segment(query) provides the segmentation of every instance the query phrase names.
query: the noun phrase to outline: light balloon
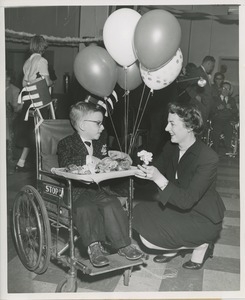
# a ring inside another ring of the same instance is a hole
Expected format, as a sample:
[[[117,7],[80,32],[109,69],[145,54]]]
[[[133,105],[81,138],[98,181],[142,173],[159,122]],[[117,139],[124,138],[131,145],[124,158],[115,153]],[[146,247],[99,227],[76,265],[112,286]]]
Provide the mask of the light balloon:
[[[144,67],[149,70],[156,70],[162,66],[172,58],[178,49],[180,44],[181,36],[181,28],[179,23],[177,19],[170,13],[164,10],[157,9],[150,11],[143,15],[137,24],[135,31],[134,38],[134,46],[137,58]]]
[[[174,56],[169,62],[159,69],[155,71],[148,71],[144,66],[140,64],[140,70],[142,78],[144,82],[150,89],[154,90],[158,90],[166,87],[169,85],[176,79],[180,72],[183,64],[183,57],[182,53],[180,49],[179,48]]]
[[[126,68],[119,66],[118,67],[118,77],[117,82],[122,89],[129,91],[136,89],[143,81],[142,80],[139,68],[137,62]]]
[[[103,38],[105,46],[107,50],[115,61],[119,64],[123,66],[128,66],[135,62],[136,58],[133,47],[133,41],[135,28],[141,16],[139,13],[132,9],[126,8],[122,8],[112,13],[107,19],[104,25],[103,32]]]
[[[101,47],[97,46],[87,47],[80,51],[75,58],[74,65],[74,73],[79,83],[88,91],[93,94],[101,97],[105,97],[111,94],[116,84],[117,78],[117,67],[116,63],[105,49]]]

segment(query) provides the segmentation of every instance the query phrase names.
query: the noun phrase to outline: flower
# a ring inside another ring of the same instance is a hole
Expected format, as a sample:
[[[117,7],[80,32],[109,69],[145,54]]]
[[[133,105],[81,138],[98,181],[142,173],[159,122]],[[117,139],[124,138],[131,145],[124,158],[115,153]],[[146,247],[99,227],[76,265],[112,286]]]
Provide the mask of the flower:
[[[101,149],[101,152],[103,156],[106,156],[107,154],[107,146],[108,145],[104,144]]]
[[[141,158],[139,159],[143,161],[145,165],[146,165],[150,164],[148,163],[151,162],[153,158],[153,154],[150,152],[148,152],[144,150],[143,150],[139,152],[138,151],[137,156]]]

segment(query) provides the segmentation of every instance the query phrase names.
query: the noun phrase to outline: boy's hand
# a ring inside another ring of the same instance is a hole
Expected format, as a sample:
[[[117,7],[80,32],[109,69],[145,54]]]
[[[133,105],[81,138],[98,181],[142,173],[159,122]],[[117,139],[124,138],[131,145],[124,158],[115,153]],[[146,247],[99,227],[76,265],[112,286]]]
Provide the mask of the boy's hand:
[[[132,160],[129,155],[123,152],[118,151],[114,150],[110,150],[109,152],[108,150],[108,156],[111,158],[116,160],[117,159],[122,159],[120,160],[126,159],[130,161],[132,164]]]
[[[86,165],[92,164],[96,165],[97,164],[101,161],[100,159],[96,157],[91,155],[87,155],[86,158]]]

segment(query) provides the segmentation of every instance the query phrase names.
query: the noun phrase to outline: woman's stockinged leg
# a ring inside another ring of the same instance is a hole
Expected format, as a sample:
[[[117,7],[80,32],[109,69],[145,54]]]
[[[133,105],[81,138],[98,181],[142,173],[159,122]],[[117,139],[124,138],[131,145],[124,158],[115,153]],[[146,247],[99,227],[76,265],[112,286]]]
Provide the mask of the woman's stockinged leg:
[[[206,252],[209,245],[208,243],[205,243],[195,248],[192,254],[191,261],[195,263],[200,263],[198,264],[202,263]]]
[[[24,147],[22,151],[21,157],[20,158],[17,164],[19,167],[24,167],[26,159],[30,151],[30,148]]]

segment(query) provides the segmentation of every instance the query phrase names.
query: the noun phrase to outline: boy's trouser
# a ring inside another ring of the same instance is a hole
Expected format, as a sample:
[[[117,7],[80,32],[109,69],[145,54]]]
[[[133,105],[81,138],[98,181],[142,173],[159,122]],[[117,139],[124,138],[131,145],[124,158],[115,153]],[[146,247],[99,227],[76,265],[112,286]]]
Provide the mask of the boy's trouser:
[[[109,241],[114,248],[117,249],[124,247],[130,244],[128,220],[126,213],[117,197],[109,195],[102,190],[96,190],[88,189],[76,200],[74,210],[75,224],[85,246],[87,246],[94,242],[101,241]]]

